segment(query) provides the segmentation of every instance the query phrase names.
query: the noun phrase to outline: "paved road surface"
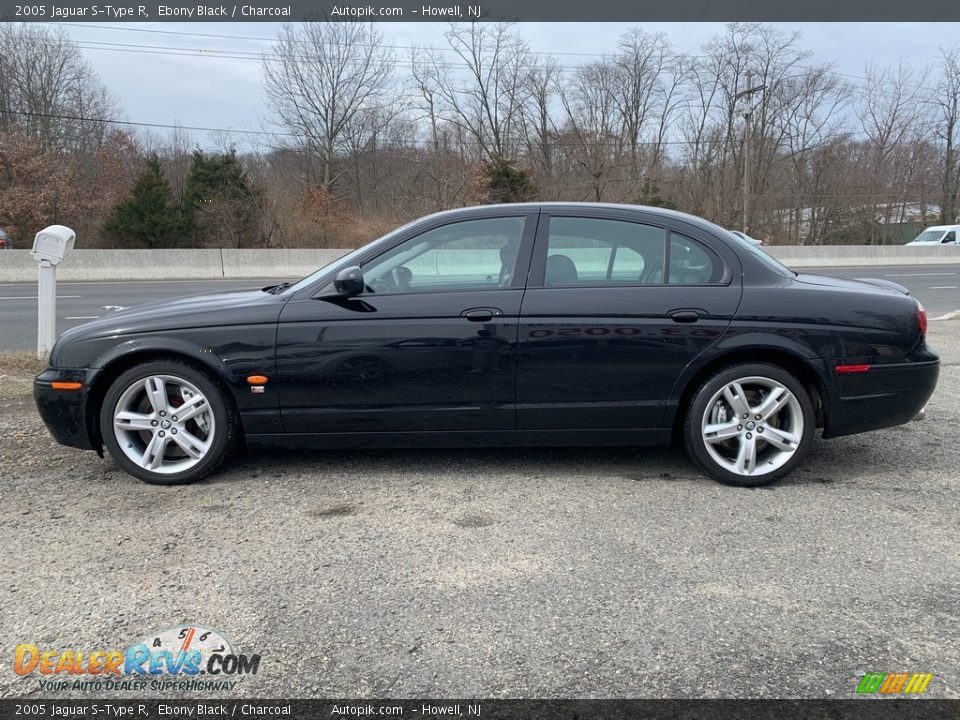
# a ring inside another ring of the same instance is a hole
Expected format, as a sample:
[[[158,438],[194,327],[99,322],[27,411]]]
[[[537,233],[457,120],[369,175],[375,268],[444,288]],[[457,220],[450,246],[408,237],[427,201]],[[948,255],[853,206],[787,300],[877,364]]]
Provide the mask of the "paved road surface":
[[[104,314],[104,305],[129,306],[144,302],[193,294],[264,286],[287,278],[271,279],[222,280],[99,282],[58,282],[57,333]],[[864,277],[886,278],[907,286],[925,306],[931,319],[960,309],[960,265],[938,265],[934,266],[896,266],[820,269],[805,269],[804,272],[815,272],[853,278]],[[36,283],[30,284],[0,284],[0,351],[35,349],[36,339]]]

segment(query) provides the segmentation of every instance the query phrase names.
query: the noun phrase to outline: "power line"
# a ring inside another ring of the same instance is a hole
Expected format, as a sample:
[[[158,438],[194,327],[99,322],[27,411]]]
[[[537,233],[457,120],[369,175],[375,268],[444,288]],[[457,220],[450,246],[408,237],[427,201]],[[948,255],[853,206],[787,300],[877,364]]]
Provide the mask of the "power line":
[[[76,27],[114,31],[147,33],[176,36],[234,40],[246,40],[275,43],[278,39],[262,36],[235,35],[164,30],[80,23],[54,23],[66,27]],[[527,49],[530,54],[548,57],[558,56],[587,57],[606,59],[614,57],[616,53],[579,52],[571,51],[542,51]],[[432,52],[458,53],[455,49],[450,47],[419,46],[379,43],[375,46],[387,49],[408,51],[421,50]],[[178,50],[189,50],[210,57],[216,57],[213,52],[218,52],[260,57],[260,53],[227,49],[219,49],[211,52],[202,49],[176,48]],[[868,76],[842,72],[831,68],[826,71],[836,76],[870,82],[875,79]],[[663,56],[667,59],[696,59],[709,57],[703,54],[685,53],[673,53]],[[937,92],[937,88],[921,85],[908,85],[913,89]],[[796,63],[795,67],[807,70],[822,69],[817,66]],[[343,45],[370,47],[371,43],[331,43]],[[579,66],[557,66],[560,71],[576,70]],[[455,63],[444,66],[468,68],[466,64]],[[143,46],[131,45],[131,47],[164,47],[162,46]],[[80,40],[76,42],[96,42]],[[863,84],[855,87],[864,88]],[[243,59],[231,57],[227,59]],[[98,43],[108,45],[112,43]]]

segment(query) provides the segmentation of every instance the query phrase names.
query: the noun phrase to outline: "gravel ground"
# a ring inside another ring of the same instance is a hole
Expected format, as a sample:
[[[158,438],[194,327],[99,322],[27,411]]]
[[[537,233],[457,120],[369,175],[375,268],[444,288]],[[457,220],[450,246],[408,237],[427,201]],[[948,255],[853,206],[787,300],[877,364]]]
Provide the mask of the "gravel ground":
[[[933,323],[930,342],[943,354],[941,381],[924,422],[860,436],[817,442],[804,468],[772,489],[727,489],[698,475],[679,451],[626,449],[315,452],[249,455],[199,485],[171,488],[145,486],[120,472],[112,461],[53,445],[32,408],[26,361],[0,363],[0,494],[4,556],[0,572],[0,696],[43,696],[35,675],[21,679],[12,671],[13,647],[23,641],[60,649],[122,648],[146,634],[187,620],[224,630],[244,652],[263,655],[259,674],[241,680],[232,695],[255,697],[850,697],[863,672],[932,671],[927,696],[960,698],[960,448],[960,320]]]

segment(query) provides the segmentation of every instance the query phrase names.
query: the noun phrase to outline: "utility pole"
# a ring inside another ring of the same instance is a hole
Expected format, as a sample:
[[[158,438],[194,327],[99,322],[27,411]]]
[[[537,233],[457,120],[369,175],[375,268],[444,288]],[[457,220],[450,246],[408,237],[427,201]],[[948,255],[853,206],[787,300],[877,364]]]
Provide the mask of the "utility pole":
[[[746,89],[737,93],[734,97],[735,102],[740,100],[741,106],[741,113],[744,119],[743,142],[743,213],[742,222],[744,234],[749,234],[749,226],[750,218],[749,209],[750,201],[751,131],[751,126],[750,122],[753,109],[750,98],[753,94],[764,90],[767,86],[761,85],[752,88],[752,71],[746,70]]]

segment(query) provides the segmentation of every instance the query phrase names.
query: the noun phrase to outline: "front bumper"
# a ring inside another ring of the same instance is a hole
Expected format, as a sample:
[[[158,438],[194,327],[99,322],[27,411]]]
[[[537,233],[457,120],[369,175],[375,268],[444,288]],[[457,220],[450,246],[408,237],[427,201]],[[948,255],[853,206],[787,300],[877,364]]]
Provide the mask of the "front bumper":
[[[826,438],[847,435],[899,425],[924,416],[926,404],[935,389],[939,373],[939,360],[933,351],[926,350],[924,354],[911,362],[872,366],[869,371],[861,374],[835,377],[823,435]]]
[[[34,396],[39,415],[52,435],[60,444],[82,449],[99,449],[90,438],[88,418],[88,403],[92,386],[98,371],[81,369],[71,370],[47,368],[34,379]],[[79,390],[61,390],[53,388],[53,382],[80,382],[82,386]]]

